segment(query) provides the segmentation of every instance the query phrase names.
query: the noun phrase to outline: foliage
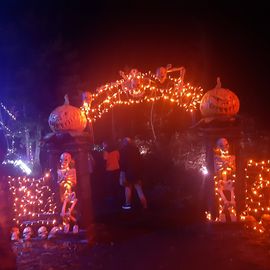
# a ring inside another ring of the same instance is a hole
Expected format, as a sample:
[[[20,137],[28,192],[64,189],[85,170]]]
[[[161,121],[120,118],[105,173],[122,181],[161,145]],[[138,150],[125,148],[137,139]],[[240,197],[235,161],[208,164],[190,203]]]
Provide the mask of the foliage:
[[[5,156],[1,159],[5,159],[5,163],[10,161],[21,160],[25,161],[32,170],[34,169],[37,174],[39,170],[39,151],[42,127],[43,124],[41,120],[37,115],[31,106],[27,107],[23,104],[18,104],[15,100],[7,102],[9,105],[7,110],[5,106],[1,108],[1,124],[0,129],[2,136],[1,144],[1,148],[3,146],[8,148],[5,154]]]
[[[183,132],[176,132],[169,137],[167,136],[159,136],[159,140],[154,142],[152,139],[142,139],[137,137],[135,140],[143,155],[144,163],[145,167],[143,171],[143,182],[148,194],[148,198],[152,203],[152,205],[163,207],[174,207],[179,208],[186,207],[190,208],[191,207],[199,208],[201,204],[199,201],[203,199],[198,196],[202,185],[203,177],[200,171],[201,167],[204,165],[205,157],[205,153],[203,145],[201,141],[196,135],[189,131]]]
[[[173,149],[172,158],[173,163],[177,166],[181,166],[188,170],[199,172],[201,168],[205,166],[205,160],[206,156],[204,144],[197,135],[190,132],[186,132],[180,133],[178,132],[174,134],[171,143],[170,148]]]

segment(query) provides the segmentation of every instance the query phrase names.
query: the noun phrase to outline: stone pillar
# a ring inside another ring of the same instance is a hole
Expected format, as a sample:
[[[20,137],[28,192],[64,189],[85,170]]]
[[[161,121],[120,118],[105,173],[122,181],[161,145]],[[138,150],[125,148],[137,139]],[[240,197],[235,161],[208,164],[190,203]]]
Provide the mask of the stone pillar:
[[[208,173],[205,184],[205,193],[207,211],[211,213],[212,218],[214,219],[219,216],[218,215],[217,201],[215,195],[214,171],[214,158],[213,151],[215,144],[215,140],[205,134],[204,135],[204,140],[206,152],[206,165],[208,172]]]
[[[91,182],[89,170],[88,159],[88,155],[90,151],[91,143],[91,139],[90,134],[86,132],[74,133],[68,132],[56,134],[50,134],[45,140],[44,149],[46,153],[47,159],[47,167],[52,170],[51,174],[53,180],[52,187],[57,195],[58,202],[58,206],[61,207],[59,192],[59,187],[57,183],[57,167],[59,163],[60,155],[64,152],[70,153],[75,161],[75,165],[77,176],[77,181],[76,192],[78,200],[78,203],[76,207],[78,219],[79,226],[85,229],[93,222],[92,195],[91,197]],[[58,208],[60,213],[60,208]]]
[[[209,211],[214,219],[218,216],[217,202],[215,197],[214,182],[214,153],[213,149],[216,147],[216,143],[219,138],[226,138],[230,145],[231,153],[236,156],[236,180],[235,185],[236,207],[238,217],[244,209],[245,189],[244,168],[241,153],[240,143],[241,135],[241,130],[239,126],[217,127],[208,125],[208,126],[203,128],[199,128],[199,134],[204,138],[206,149],[206,162],[209,174],[205,188],[206,197],[207,203],[207,211]]]

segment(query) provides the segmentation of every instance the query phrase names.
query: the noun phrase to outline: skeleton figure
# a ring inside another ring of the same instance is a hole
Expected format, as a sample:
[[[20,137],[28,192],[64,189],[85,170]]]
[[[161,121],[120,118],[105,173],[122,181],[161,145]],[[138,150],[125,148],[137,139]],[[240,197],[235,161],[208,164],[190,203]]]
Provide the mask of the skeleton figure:
[[[48,234],[47,228],[45,226],[41,226],[38,230],[38,237],[41,239],[46,239]]]
[[[60,230],[58,226],[54,226],[50,231],[48,237],[48,239],[55,238],[58,231]]]
[[[86,91],[82,93],[83,106],[88,110],[92,109],[91,108],[92,103],[93,99],[92,94],[88,91]]]
[[[82,93],[82,98],[84,103],[85,102],[91,104],[93,98],[91,93],[88,91],[86,91]]]
[[[185,68],[183,67],[176,68],[172,68],[172,65],[170,64],[169,63],[166,67],[162,66],[157,69],[156,72],[156,76],[160,83],[162,84],[166,81],[167,77],[167,74],[173,72],[179,71],[179,80],[180,84],[184,84],[183,83],[185,72]]]
[[[27,241],[28,240],[30,240],[33,234],[33,231],[31,227],[27,226],[23,231],[23,239]]]
[[[164,83],[167,78],[167,76],[168,68],[166,68],[162,66],[163,67],[159,67],[156,72],[156,76],[162,85]]]
[[[74,190],[77,182],[76,177],[76,169],[72,167],[72,159],[70,154],[65,152],[60,157],[60,161],[61,165],[58,171],[58,182],[60,186],[60,194],[62,203],[63,203],[61,212],[61,216],[63,220],[64,232],[67,233],[70,227],[70,222],[76,223],[74,224],[73,231],[75,234],[78,230],[78,226],[76,224],[77,220],[73,214],[73,211],[76,205],[77,201],[76,194]]]
[[[226,222],[226,214],[229,214],[230,218],[232,222],[236,221],[235,199],[234,186],[235,160],[235,156],[229,153],[229,144],[226,138],[220,138],[217,142],[217,146],[215,150],[215,156],[214,160],[215,162],[215,173],[216,193],[219,198],[219,221]]]

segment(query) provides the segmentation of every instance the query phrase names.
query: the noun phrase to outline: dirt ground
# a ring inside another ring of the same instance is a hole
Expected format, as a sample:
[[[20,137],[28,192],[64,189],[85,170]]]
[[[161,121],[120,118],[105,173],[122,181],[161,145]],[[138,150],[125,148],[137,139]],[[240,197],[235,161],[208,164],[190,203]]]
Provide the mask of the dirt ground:
[[[28,243],[14,243],[13,248],[17,255],[17,270],[93,269],[116,270],[125,270],[188,269],[230,269],[245,270],[270,269],[270,235],[260,235],[244,228],[242,224],[211,224],[185,218],[185,213],[179,213],[174,209],[152,210],[144,211],[137,209],[129,211],[119,211],[107,213],[97,218],[97,222],[90,227],[87,232],[81,231],[78,236],[70,235],[59,235],[55,240],[40,240],[34,239]]]

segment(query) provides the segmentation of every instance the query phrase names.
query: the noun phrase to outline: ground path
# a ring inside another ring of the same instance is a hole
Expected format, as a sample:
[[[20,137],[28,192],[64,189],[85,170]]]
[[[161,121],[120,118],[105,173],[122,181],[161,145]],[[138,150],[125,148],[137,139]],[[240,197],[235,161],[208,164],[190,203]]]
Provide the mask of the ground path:
[[[168,210],[163,212],[134,210],[129,212],[111,212],[97,218],[97,222],[89,230],[87,239],[92,239],[92,245],[86,240],[86,236],[82,233],[76,237],[60,237],[52,241],[32,240],[29,246],[21,243],[14,245],[17,254],[17,264],[19,270],[89,269],[120,270],[192,269],[233,269],[242,270],[270,269],[270,236],[261,235],[243,228],[242,224],[210,224],[186,220],[184,216]]]

